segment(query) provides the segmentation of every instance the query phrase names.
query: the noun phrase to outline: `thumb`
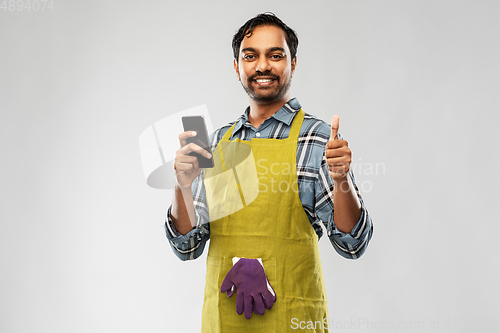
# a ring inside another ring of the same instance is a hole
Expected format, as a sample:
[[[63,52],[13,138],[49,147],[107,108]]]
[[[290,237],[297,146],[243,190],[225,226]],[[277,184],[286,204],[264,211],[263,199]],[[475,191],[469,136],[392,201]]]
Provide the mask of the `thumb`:
[[[221,285],[221,289],[220,287],[221,292],[225,292],[229,291],[232,287],[233,286],[232,277],[232,271],[230,270],[224,279]],[[232,291],[230,294],[232,295]],[[230,297],[229,294],[228,297]]]
[[[331,126],[331,131],[330,140],[337,140],[338,138],[339,121],[339,117],[338,115],[334,115],[332,119]]]

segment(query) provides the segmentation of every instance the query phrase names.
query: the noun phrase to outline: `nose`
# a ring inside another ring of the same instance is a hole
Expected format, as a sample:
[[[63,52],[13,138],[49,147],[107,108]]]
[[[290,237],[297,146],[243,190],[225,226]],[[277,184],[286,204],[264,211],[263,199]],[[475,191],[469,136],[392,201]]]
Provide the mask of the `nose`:
[[[263,72],[270,71],[271,69],[271,64],[268,58],[264,56],[265,57],[259,57],[258,61],[256,61],[256,64],[255,71],[259,71],[263,73]]]

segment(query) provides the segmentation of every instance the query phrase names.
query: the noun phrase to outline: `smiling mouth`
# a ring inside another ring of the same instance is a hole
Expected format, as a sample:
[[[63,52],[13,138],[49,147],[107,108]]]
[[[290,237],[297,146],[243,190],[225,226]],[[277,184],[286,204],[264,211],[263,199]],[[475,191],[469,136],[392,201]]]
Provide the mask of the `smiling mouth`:
[[[271,82],[275,80],[273,79],[255,79],[256,82],[259,83]]]
[[[251,81],[255,83],[259,86],[264,87],[272,85],[276,80],[276,79],[267,77],[269,78],[256,78]]]

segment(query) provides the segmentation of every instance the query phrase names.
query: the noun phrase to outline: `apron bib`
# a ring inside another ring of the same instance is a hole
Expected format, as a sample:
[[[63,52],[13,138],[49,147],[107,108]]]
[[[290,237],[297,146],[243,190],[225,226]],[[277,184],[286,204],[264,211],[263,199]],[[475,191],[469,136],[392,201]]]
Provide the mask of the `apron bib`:
[[[250,141],[230,140],[234,125],[226,132],[213,153],[215,167],[205,170],[204,179],[210,218],[210,236],[204,302],[202,314],[202,332],[219,332],[226,333],[255,332],[264,333],[289,332],[297,328],[309,332],[325,332],[328,315],[326,295],[318,246],[318,237],[304,211],[299,197],[296,167],[297,142],[304,115],[301,109],[294,118],[288,139],[264,139],[254,138]],[[230,299],[220,291],[221,283],[232,266],[232,260],[234,256],[249,258],[262,258],[266,275],[278,298],[271,310],[266,310],[263,316],[253,313],[249,320],[236,312],[236,290]],[[315,329],[306,329],[308,321],[314,325]]]

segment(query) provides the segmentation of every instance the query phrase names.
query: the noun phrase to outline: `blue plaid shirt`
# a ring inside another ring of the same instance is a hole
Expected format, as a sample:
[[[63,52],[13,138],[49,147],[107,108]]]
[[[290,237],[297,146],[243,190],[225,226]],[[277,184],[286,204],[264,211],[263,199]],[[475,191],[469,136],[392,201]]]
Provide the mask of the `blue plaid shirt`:
[[[319,239],[323,234],[322,223],[325,227],[328,237],[336,251],[345,258],[352,259],[357,259],[363,254],[371,238],[373,230],[372,223],[355,182],[354,176],[350,170],[349,174],[361,204],[361,217],[350,233],[343,233],[336,228],[333,218],[334,214],[333,190],[334,184],[328,170],[324,154],[326,144],[329,139],[331,131],[330,125],[306,112],[299,136],[297,148],[297,171],[299,196],[305,212]],[[192,188],[196,221],[193,229],[185,235],[178,233],[171,219],[171,206],[167,212],[165,227],[166,235],[175,254],[182,260],[189,260],[197,258],[201,255],[210,236],[209,214],[204,191],[203,172],[193,181]],[[236,122],[231,139],[239,138],[248,141],[254,138],[265,138],[282,139],[288,137],[293,118],[302,106],[294,97],[272,116],[267,119],[256,130],[251,124],[248,119],[249,106]],[[213,151],[226,132],[235,123],[233,122],[218,129],[210,135],[211,149]]]

